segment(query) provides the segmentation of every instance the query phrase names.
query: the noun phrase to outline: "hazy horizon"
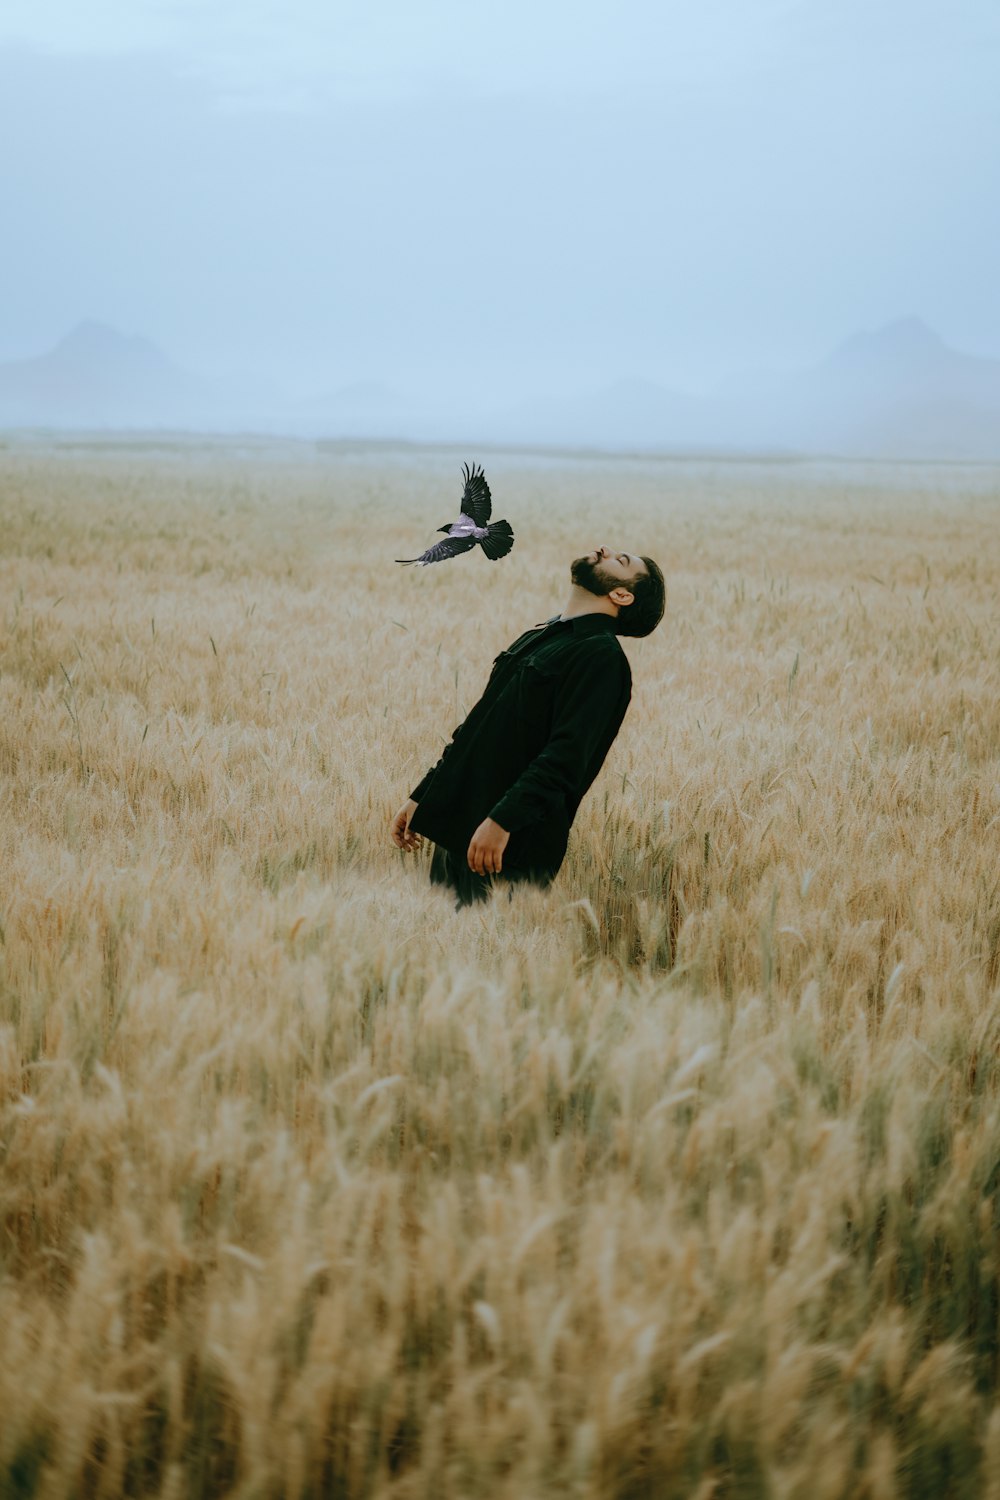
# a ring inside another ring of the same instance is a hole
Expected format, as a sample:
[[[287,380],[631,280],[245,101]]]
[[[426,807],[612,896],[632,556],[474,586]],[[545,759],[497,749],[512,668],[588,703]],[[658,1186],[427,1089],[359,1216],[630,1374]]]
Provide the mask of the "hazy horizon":
[[[78,14],[63,0],[12,0],[0,25],[0,177],[11,226],[0,252],[8,298],[0,335],[0,360],[40,354],[85,318],[151,338],[181,366],[215,375],[254,374],[300,393],[365,382],[498,403],[524,392],[577,391],[633,377],[694,391],[749,367],[788,369],[820,360],[853,332],[917,314],[952,345],[973,354],[1000,356],[1000,308],[994,270],[1000,220],[1000,104],[996,97],[1000,20],[983,0],[964,0],[944,19],[932,4],[884,3],[875,14],[856,3],[715,0],[691,16],[677,5],[561,6],[538,15],[522,0],[499,15],[469,17],[459,5],[438,0],[417,17],[397,3],[379,11],[300,4],[130,5],[113,0]]]

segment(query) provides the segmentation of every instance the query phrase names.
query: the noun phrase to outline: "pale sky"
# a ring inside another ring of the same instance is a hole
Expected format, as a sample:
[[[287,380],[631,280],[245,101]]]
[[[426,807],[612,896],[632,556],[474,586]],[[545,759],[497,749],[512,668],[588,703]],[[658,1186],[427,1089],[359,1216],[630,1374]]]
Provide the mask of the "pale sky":
[[[732,370],[814,361],[857,330],[916,313],[958,348],[1000,358],[1000,5],[991,0],[653,0],[516,0],[487,8],[451,0],[330,0],[5,0],[0,23],[0,270],[5,290],[0,359],[40,353],[84,317],[149,336],[189,369],[211,372],[252,370],[306,391],[373,379],[406,390],[462,391],[473,384],[489,399],[641,376],[695,388]]]

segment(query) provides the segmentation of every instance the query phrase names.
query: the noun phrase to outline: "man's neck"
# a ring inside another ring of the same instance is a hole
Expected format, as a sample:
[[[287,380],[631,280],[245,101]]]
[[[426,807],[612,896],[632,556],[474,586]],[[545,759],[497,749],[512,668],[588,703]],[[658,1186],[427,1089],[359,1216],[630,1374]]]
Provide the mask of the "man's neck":
[[[573,585],[566,605],[561,613],[560,619],[565,620],[592,614],[602,614],[617,618],[618,610],[607,596],[598,596],[578,586]]]

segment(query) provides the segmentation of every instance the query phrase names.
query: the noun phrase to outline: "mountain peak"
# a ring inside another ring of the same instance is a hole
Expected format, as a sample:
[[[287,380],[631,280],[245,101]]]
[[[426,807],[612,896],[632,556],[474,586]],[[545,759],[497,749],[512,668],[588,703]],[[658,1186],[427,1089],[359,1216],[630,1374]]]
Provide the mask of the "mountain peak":
[[[209,406],[210,392],[201,382],[175,367],[154,342],[140,336],[126,336],[107,324],[92,319],[78,324],[45,354],[0,366],[0,420],[18,425],[115,426],[178,424],[200,420]]]
[[[891,321],[877,329],[861,332],[846,341],[834,354],[833,360],[864,358],[897,361],[905,363],[937,357],[949,352],[944,340],[919,317],[909,316]]]
[[[98,320],[88,319],[80,322],[57,343],[52,353],[89,361],[93,360],[102,361],[140,356],[161,360],[165,357],[150,340],[136,335],[129,336],[123,334],[113,327]]]

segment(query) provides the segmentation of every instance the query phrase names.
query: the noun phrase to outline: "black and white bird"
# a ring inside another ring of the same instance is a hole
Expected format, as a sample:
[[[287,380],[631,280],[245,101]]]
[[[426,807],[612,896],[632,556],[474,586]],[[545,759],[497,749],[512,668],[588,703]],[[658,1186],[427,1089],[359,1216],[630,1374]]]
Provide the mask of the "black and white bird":
[[[479,544],[488,558],[494,561],[506,556],[513,546],[514,536],[511,526],[506,520],[490,522],[492,504],[490,491],[482,468],[465,464],[463,470],[465,485],[458,520],[437,529],[447,534],[446,539],[432,546],[416,559],[395,559],[399,563],[423,566],[451,558]]]

